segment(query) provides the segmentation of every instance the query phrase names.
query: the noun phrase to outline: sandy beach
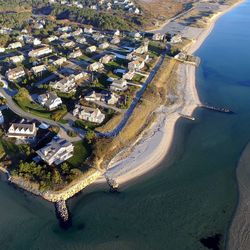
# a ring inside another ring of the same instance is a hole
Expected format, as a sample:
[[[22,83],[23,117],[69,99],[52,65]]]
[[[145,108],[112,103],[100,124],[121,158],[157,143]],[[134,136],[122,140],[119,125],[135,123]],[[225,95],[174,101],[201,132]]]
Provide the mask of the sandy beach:
[[[152,170],[155,169],[168,154],[173,143],[176,122],[181,117],[179,113],[192,116],[192,115],[197,106],[200,102],[199,96],[197,92],[195,78],[196,69],[195,66],[184,64],[180,64],[177,71],[178,77],[178,93],[179,97],[177,102],[173,106],[167,107],[161,107],[157,110],[158,116],[157,120],[151,127],[143,137],[138,140],[133,148],[132,153],[123,159],[122,154],[125,152],[121,152],[113,158],[109,164],[107,174],[110,178],[114,178],[120,185],[139,177]],[[211,18],[208,27],[198,34],[196,39],[187,50],[188,54],[192,54],[199,49],[202,44],[212,31],[217,20],[223,15],[241,3],[242,1],[227,8],[223,11],[216,14]],[[101,178],[95,183],[101,183],[105,181],[105,178]]]
[[[250,195],[250,181],[249,183],[250,175],[250,142],[246,147],[242,154],[238,164],[237,171],[237,177],[239,193],[239,197],[237,209],[229,231],[228,240],[228,248],[226,249],[233,250],[237,249],[240,250],[249,250],[250,246],[250,203],[249,199]]]

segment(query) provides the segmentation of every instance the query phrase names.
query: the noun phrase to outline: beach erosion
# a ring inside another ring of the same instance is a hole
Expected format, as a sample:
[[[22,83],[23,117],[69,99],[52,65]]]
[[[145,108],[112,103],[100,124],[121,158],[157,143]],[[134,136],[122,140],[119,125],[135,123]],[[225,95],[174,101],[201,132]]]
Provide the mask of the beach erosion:
[[[182,117],[181,114],[188,116],[192,116],[195,110],[201,102],[197,91],[195,75],[196,75],[196,67],[192,65],[183,63],[178,66],[177,72],[178,84],[178,100],[171,106],[164,106],[160,107],[156,110],[157,118],[155,122],[151,126],[130,148],[131,149],[126,148],[118,154],[110,161],[106,175],[110,178],[115,179],[119,185],[124,184],[136,179],[147,173],[153,172],[165,157],[170,157],[171,153],[170,152],[175,143],[174,138],[176,123]],[[212,31],[217,20],[223,15],[244,1],[240,1],[231,6],[227,6],[220,12],[214,14],[210,19],[207,27],[201,31],[197,29],[196,39],[191,44],[187,50],[187,54],[192,54],[199,49],[202,44]],[[105,182],[105,178],[99,178],[96,183],[101,183]],[[130,150],[129,154],[125,151]]]

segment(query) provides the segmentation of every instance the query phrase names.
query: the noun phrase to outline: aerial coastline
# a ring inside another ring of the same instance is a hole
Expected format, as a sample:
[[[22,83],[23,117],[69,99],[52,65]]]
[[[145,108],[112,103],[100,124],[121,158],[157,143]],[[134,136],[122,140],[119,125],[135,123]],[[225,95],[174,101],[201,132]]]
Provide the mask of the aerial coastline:
[[[179,98],[178,102],[169,108],[162,108],[162,111],[159,111],[158,118],[154,125],[149,129],[148,136],[140,140],[135,147],[130,155],[124,159],[118,155],[110,162],[107,174],[113,178],[115,178],[119,184],[124,184],[151,171],[157,167],[163,159],[169,152],[171,147],[175,142],[173,141],[176,123],[181,116],[180,113],[191,116],[200,103],[199,95],[197,91],[195,79],[196,69],[194,65],[182,64],[178,68],[178,76]],[[208,25],[199,35],[197,40],[192,42],[190,46],[187,50],[187,54],[192,54],[199,49],[202,44],[210,34],[219,18],[240,4],[245,1],[241,0],[228,7],[224,11],[214,14],[210,19]],[[96,181],[101,183],[105,180],[103,179]]]

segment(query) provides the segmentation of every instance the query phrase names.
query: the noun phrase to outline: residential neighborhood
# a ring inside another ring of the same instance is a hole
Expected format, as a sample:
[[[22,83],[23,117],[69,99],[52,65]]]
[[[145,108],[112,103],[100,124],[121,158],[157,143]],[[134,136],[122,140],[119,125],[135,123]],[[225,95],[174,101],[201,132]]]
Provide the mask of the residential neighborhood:
[[[31,156],[27,156],[27,164],[43,164],[60,166],[65,163],[74,168],[79,168],[86,159],[93,140],[86,138],[105,137],[110,138],[118,135],[130,117],[141,96],[147,87],[156,71],[152,70],[160,65],[165,48],[164,35],[158,35],[135,32],[128,32],[117,30],[96,30],[90,26],[52,22],[45,17],[32,17],[28,25],[18,30],[10,29],[7,34],[11,34],[11,41],[4,46],[1,45],[0,55],[2,59],[0,63],[0,80],[3,86],[0,90],[6,105],[1,114],[1,123],[3,128],[5,140],[28,147]],[[175,36],[170,42],[175,44],[181,41],[181,37]],[[87,153],[83,155],[79,154],[79,150]],[[41,31],[48,29],[46,35]],[[107,129],[111,123],[113,128]],[[116,118],[122,116],[122,121]]]

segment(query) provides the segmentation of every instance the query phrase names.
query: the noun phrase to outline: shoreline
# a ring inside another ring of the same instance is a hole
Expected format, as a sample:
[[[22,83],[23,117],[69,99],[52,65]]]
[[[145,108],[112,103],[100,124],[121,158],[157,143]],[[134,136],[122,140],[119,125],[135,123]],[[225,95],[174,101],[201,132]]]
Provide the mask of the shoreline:
[[[168,157],[171,148],[174,143],[173,139],[175,134],[175,127],[177,122],[181,117],[178,113],[182,113],[186,115],[192,116],[197,107],[200,102],[200,99],[197,91],[196,80],[196,70],[195,66],[184,64],[180,64],[177,71],[179,84],[178,83],[180,98],[180,102],[169,108],[163,107],[159,107],[160,113],[158,117],[158,122],[153,124],[147,133],[148,135],[141,139],[137,144],[130,155],[124,159],[119,160],[119,154],[111,160],[106,174],[110,177],[115,179],[119,185],[123,185],[135,180],[135,179],[156,169],[165,157]],[[244,0],[235,3],[223,11],[217,13],[211,18],[207,28],[204,29],[198,37],[196,41],[191,44],[187,51],[190,54],[195,53],[200,47],[213,30],[218,19],[225,14],[241,4]],[[104,183],[105,179],[101,176],[94,184]]]
[[[250,212],[249,214],[250,208],[249,198],[250,192],[250,184],[249,180],[250,176],[250,169],[249,165],[250,157],[250,143],[248,143],[244,149],[237,165],[236,172],[236,179],[238,186],[238,199],[232,219],[229,227],[226,244],[228,250],[232,250],[236,249],[243,250],[248,250],[250,243]]]

